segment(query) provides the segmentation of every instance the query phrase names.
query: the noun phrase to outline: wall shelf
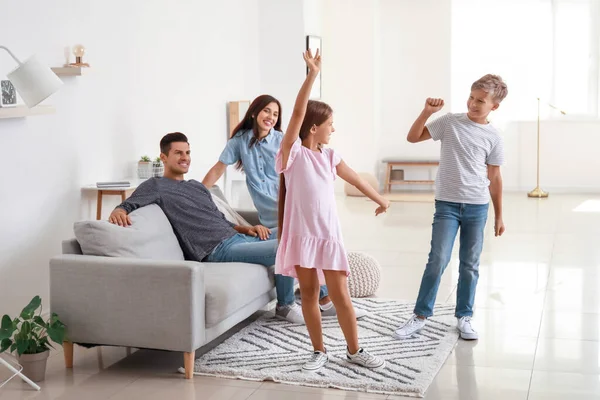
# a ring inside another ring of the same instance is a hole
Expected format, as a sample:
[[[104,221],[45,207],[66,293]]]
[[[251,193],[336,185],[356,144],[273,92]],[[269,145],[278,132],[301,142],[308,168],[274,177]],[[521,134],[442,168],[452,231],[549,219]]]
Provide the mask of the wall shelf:
[[[22,118],[30,116],[53,114],[57,110],[52,106],[37,106],[31,109],[25,106],[17,106],[15,107],[4,107],[0,108],[0,119],[15,118]]]
[[[81,76],[84,74],[84,70],[88,68],[84,67],[53,67],[55,68],[51,68],[54,73],[59,76]]]

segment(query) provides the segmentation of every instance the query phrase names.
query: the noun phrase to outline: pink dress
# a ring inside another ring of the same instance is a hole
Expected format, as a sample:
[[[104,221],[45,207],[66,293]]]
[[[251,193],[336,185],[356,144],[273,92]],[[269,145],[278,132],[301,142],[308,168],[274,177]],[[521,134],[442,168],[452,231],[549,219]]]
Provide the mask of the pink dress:
[[[287,191],[281,237],[276,258],[276,273],[297,278],[295,268],[296,264],[308,268],[315,268],[318,272],[320,284],[325,284],[325,279],[322,270],[331,270],[344,271],[349,275],[349,266],[346,252],[344,248],[341,230],[338,217],[334,191],[334,182],[336,178],[336,167],[342,159],[331,149],[326,148],[321,151],[314,151],[302,146],[300,138],[292,146],[285,171],[282,167],[282,155],[280,149],[276,157],[276,171],[284,174]]]

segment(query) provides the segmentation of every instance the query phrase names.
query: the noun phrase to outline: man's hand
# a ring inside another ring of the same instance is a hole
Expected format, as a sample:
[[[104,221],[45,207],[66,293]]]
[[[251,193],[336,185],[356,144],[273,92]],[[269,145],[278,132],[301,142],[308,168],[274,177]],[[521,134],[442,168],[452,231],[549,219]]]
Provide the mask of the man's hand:
[[[248,229],[246,235],[257,237],[257,236],[262,240],[267,240],[271,234],[271,230],[264,226],[260,225],[255,225],[257,226],[248,227]]]
[[[494,228],[496,238],[497,237],[502,235],[505,231],[505,226],[502,218],[496,218]]]
[[[424,111],[430,115],[431,115],[441,110],[444,106],[444,100],[439,98],[428,98],[425,104]]]
[[[109,217],[109,222],[117,225],[125,227],[125,226],[129,226],[132,224],[129,216],[124,209],[120,208],[115,208]]]

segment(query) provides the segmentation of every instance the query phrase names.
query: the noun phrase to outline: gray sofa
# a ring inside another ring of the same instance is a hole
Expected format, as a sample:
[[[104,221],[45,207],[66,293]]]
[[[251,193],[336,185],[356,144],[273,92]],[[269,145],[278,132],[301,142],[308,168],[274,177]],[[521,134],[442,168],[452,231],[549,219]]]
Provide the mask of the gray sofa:
[[[242,263],[210,263],[186,261],[177,256],[173,259],[160,259],[153,253],[160,244],[144,250],[149,252],[148,258],[141,258],[136,255],[124,257],[89,255],[91,251],[82,251],[82,247],[76,239],[63,241],[63,254],[50,259],[50,297],[51,311],[57,313],[67,327],[68,342],[64,345],[66,367],[73,367],[73,343],[107,345],[175,351],[184,353],[185,378],[192,379],[195,350],[210,342],[275,299],[273,269],[258,265]],[[109,226],[107,221],[88,221],[103,229],[117,229],[131,235],[145,235],[152,230],[160,243],[177,241],[171,229],[156,228],[154,220],[167,219],[157,206],[142,207],[147,214],[135,220],[132,212],[133,229]],[[239,212],[249,223],[258,223],[256,212]],[[213,187],[213,194],[224,200],[220,189]]]

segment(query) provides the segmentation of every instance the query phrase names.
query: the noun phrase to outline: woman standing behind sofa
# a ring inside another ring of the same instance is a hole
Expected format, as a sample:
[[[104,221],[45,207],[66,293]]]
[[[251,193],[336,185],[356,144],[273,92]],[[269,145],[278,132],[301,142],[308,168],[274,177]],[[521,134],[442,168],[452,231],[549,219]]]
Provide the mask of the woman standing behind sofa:
[[[245,172],[247,186],[255,207],[258,211],[260,223],[269,229],[276,228],[278,219],[277,214],[278,210],[277,206],[279,185],[279,177],[275,170],[275,155],[279,148],[282,138],[280,114],[281,110],[280,101],[269,95],[261,95],[251,103],[243,119],[235,128],[216,164],[212,167],[204,178],[202,183],[208,188],[212,187],[224,173],[228,165],[237,164],[237,168]],[[261,232],[260,238],[266,241],[270,232]]]

